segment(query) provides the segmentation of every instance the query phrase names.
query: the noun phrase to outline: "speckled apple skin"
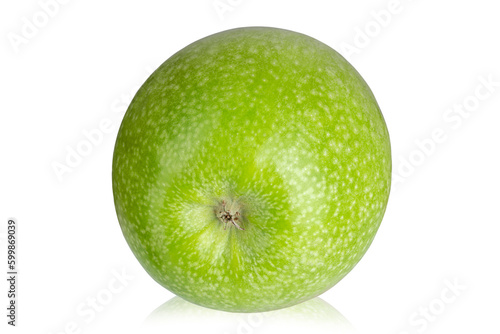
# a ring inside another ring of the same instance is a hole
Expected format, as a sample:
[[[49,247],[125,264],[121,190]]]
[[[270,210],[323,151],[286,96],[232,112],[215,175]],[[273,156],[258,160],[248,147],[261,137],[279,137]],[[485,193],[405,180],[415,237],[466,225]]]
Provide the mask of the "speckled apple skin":
[[[287,307],[319,295],[338,283],[359,261],[370,245],[383,218],[390,190],[391,170],[390,140],[385,122],[372,92],[357,71],[338,53],[326,45],[306,35],[275,28],[249,27],[225,31],[196,41],[175,54],[160,66],[140,88],[129,107],[121,125],[114,150],[112,179],[116,210],[122,231],[135,256],[153,279],[172,292],[191,302],[214,309],[239,312],[257,312]],[[240,210],[242,230],[221,222],[215,212],[225,200],[231,211]]]

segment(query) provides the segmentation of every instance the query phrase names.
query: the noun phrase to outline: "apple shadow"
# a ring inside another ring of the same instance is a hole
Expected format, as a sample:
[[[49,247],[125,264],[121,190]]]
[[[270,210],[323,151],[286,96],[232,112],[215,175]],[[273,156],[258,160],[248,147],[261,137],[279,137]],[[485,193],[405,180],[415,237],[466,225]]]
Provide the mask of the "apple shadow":
[[[318,297],[294,306],[278,310],[259,313],[234,313],[215,310],[199,306],[186,301],[179,297],[174,297],[157,308],[146,318],[141,327],[141,332],[150,333],[195,333],[200,331],[204,334],[214,333],[221,334],[227,334],[274,333],[284,331],[288,334],[297,333],[312,333],[319,334],[324,333],[353,334],[357,332],[345,317],[329,304]]]

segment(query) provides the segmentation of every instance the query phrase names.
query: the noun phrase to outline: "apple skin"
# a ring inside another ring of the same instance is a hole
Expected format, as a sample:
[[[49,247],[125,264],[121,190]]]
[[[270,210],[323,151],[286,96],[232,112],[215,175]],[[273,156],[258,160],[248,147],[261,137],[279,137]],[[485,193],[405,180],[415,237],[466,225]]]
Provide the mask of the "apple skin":
[[[220,32],[192,43],[169,58],[149,77],[136,94],[125,115],[116,141],[113,159],[113,188],[116,211],[123,234],[134,254],[151,277],[164,287],[186,300],[205,307],[234,312],[258,312],[288,307],[320,295],[341,280],[359,261],[370,245],[382,220],[389,196],[391,176],[391,155],[388,131],[379,107],[370,89],[355,69],[332,48],[306,35],[282,29],[263,27],[247,27]]]

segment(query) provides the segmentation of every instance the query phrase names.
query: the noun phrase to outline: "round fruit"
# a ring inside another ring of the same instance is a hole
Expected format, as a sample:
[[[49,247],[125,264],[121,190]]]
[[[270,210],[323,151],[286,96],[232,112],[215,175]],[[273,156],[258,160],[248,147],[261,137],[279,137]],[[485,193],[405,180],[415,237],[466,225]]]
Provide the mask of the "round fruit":
[[[372,92],[358,73],[343,57],[323,43],[302,34],[276,28],[250,27],[225,31],[202,39],[177,52],[157,69],[137,92],[123,120],[116,143],[113,160],[113,187],[116,210],[123,234],[136,257],[146,270],[158,283],[184,299],[206,307],[229,311],[250,312],[277,309],[303,302],[324,292],[341,280],[358,262],[371,244],[384,214],[390,189],[391,163],[389,135],[382,115]]]

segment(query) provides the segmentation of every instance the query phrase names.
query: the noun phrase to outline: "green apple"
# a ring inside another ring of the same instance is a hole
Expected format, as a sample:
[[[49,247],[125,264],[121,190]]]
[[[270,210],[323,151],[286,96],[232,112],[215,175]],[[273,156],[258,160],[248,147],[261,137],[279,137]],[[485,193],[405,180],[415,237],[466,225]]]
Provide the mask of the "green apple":
[[[390,190],[391,164],[390,142],[385,122],[372,92],[359,74],[342,56],[326,45],[306,35],[281,29],[262,27],[247,27],[217,33],[190,44],[165,61],[140,88],[126,112],[116,141],[113,160],[113,187],[116,210],[123,234],[134,254],[151,277],[167,289],[190,302],[214,309],[239,312],[266,311],[290,306],[318,296],[339,282],[358,262],[371,244],[384,214]]]

